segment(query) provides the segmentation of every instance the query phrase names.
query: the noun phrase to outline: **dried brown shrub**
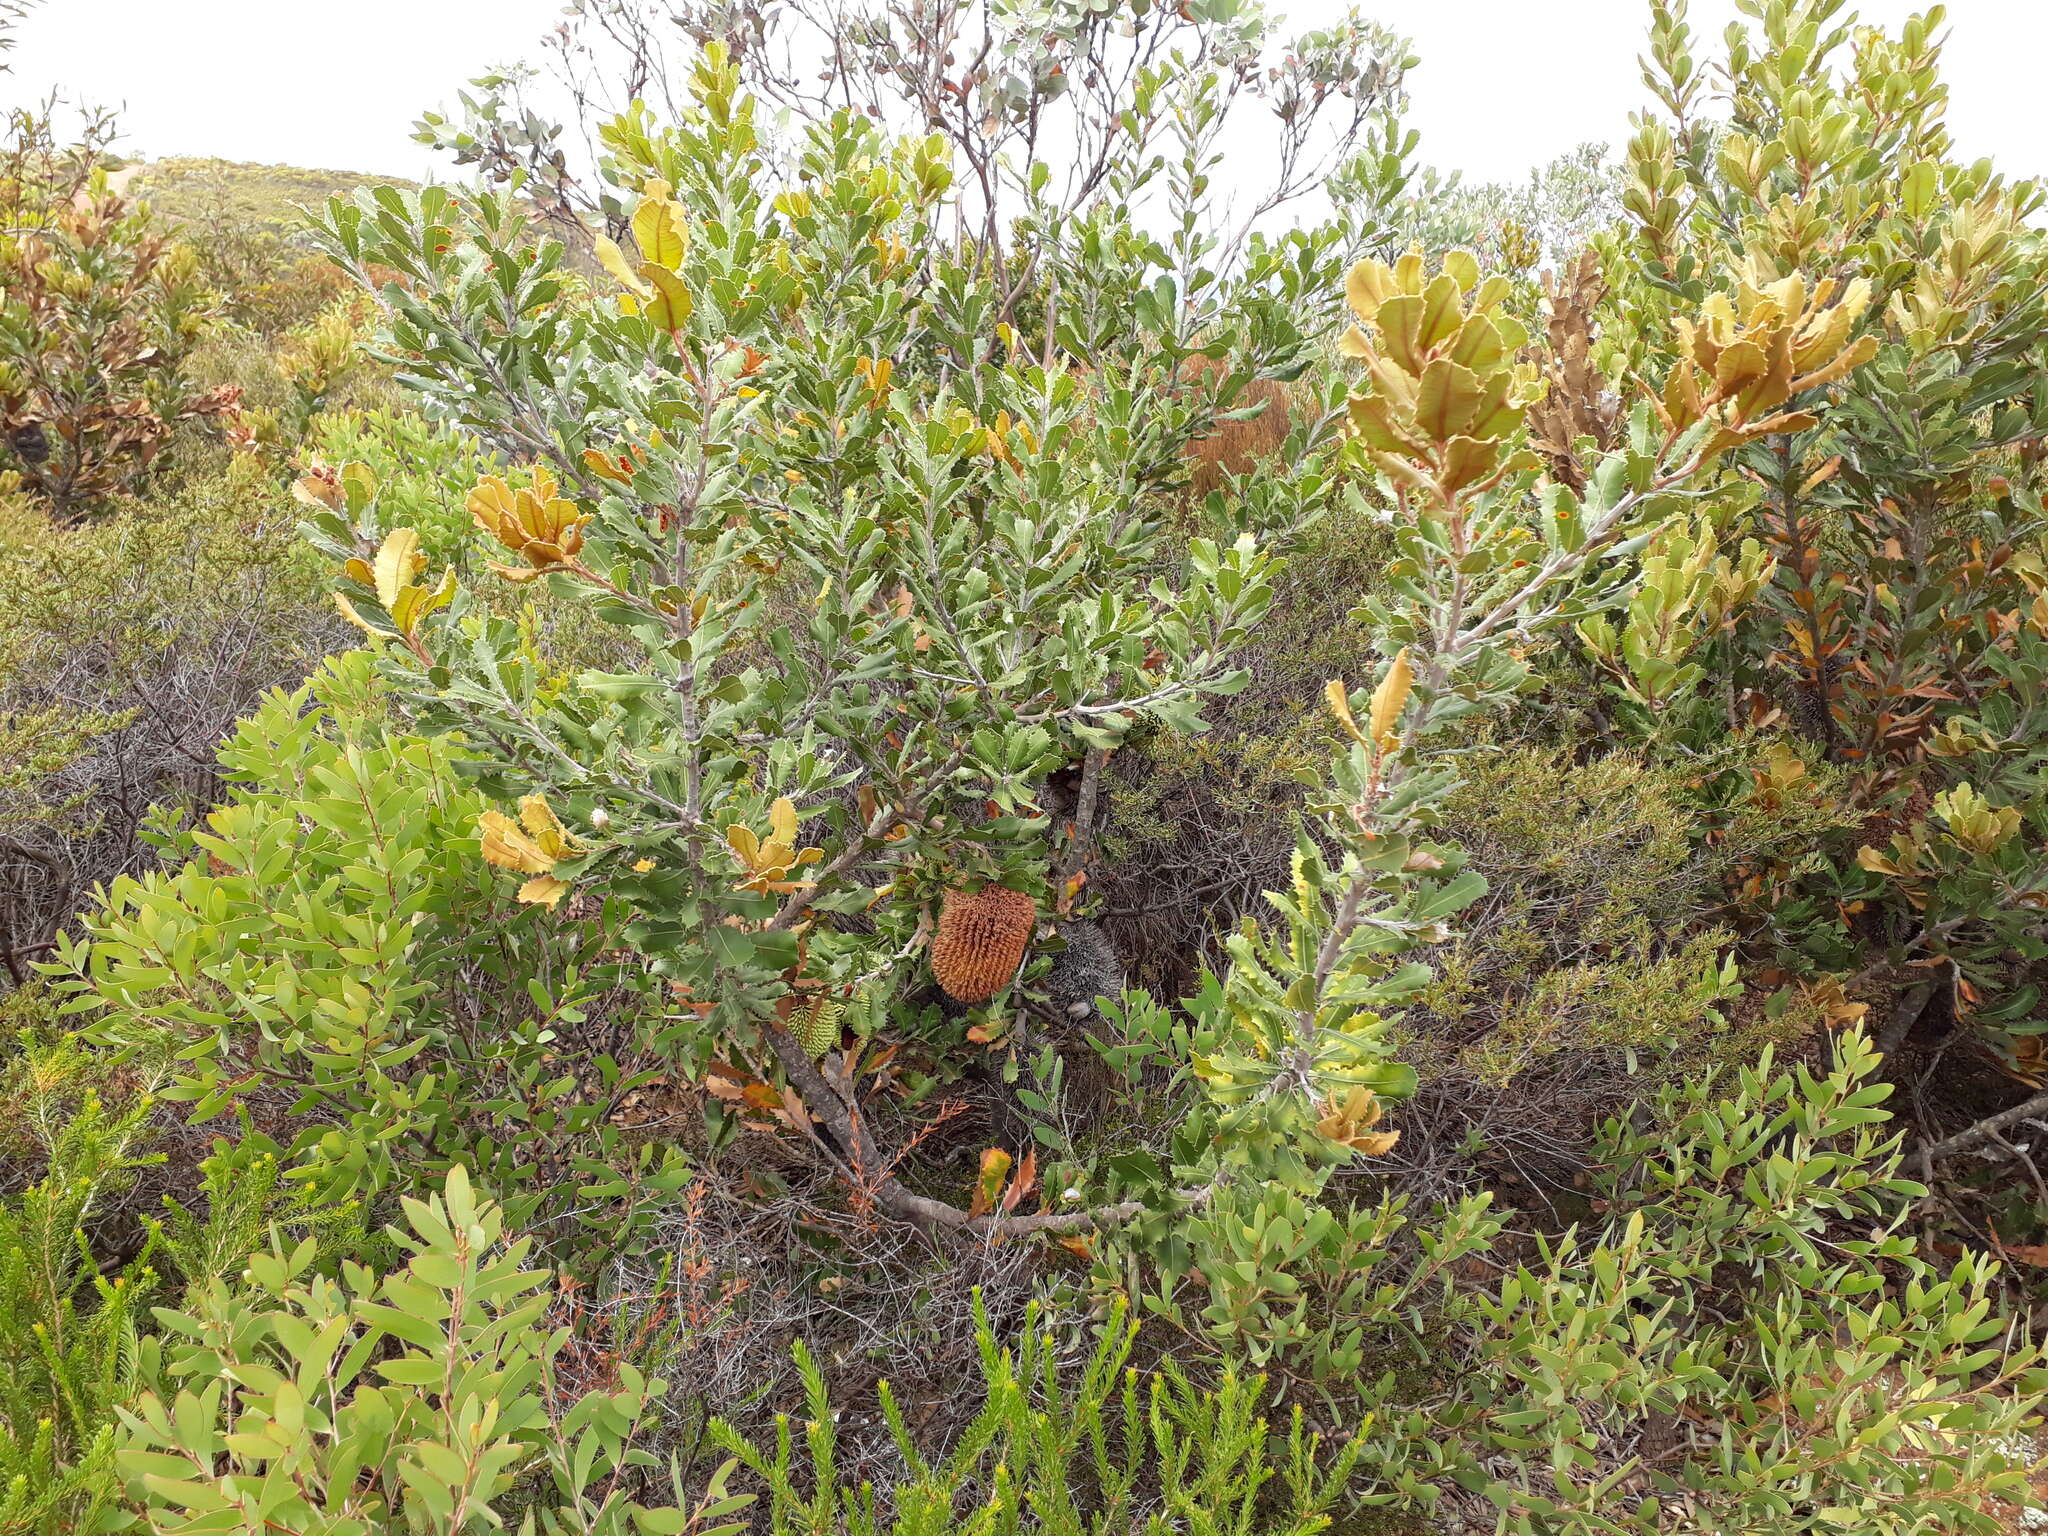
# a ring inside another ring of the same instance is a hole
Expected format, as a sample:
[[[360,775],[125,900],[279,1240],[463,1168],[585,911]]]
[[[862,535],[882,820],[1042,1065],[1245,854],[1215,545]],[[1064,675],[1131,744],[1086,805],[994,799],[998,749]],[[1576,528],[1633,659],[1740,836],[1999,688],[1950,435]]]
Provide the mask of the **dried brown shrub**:
[[[1597,334],[1596,309],[1608,290],[1596,252],[1584,250],[1563,281],[1547,270],[1543,275],[1548,345],[1542,357],[1548,390],[1527,412],[1531,444],[1547,460],[1552,473],[1576,492],[1583,492],[1586,479],[1574,446],[1580,438],[1590,438],[1600,453],[1619,447],[1626,427],[1621,400],[1592,360],[1591,349]]]

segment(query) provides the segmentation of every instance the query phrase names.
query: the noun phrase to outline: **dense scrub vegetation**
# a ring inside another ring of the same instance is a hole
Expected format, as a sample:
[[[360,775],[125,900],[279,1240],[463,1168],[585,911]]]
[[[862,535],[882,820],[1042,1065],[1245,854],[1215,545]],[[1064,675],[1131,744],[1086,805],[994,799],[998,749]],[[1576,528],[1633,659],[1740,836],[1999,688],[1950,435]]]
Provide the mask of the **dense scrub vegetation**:
[[[576,6],[550,45],[583,120],[546,123],[503,74],[420,126],[460,179],[439,187],[184,162],[132,168],[18,113],[0,193],[0,1531],[648,1533],[1989,1532],[2037,1528],[2048,1192],[2032,1149],[2048,1116],[2048,548],[2042,191],[1951,152],[1934,11],[1886,34],[1829,0],[1759,0],[1713,45],[1652,0],[1643,110],[1621,155],[1589,147],[1516,188],[1471,188],[1428,170],[1404,127],[1407,45],[1362,18],[1295,40],[1255,6],[966,8],[929,28],[804,0],[780,7]],[[1278,169],[1248,208],[1217,195],[1222,145],[1253,130]]]

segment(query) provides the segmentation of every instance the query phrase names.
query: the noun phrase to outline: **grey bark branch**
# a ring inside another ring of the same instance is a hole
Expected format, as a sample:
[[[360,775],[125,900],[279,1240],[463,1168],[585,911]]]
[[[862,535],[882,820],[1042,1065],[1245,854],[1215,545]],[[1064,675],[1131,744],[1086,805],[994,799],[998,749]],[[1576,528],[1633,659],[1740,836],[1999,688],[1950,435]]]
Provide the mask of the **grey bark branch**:
[[[2031,1117],[2048,1113],[2048,1090],[2044,1090],[2015,1106],[1979,1121],[1954,1135],[1924,1148],[1925,1155],[1930,1158],[1940,1157],[1963,1151],[1994,1138],[2007,1127]]]

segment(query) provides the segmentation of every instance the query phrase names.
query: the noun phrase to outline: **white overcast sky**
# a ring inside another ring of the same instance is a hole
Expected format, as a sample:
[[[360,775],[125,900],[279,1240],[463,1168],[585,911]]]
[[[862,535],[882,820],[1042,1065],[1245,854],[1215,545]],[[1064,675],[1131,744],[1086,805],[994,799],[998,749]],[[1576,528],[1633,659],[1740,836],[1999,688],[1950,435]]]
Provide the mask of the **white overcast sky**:
[[[197,155],[414,177],[432,174],[440,165],[408,135],[420,110],[449,104],[467,78],[525,54],[560,13],[559,0],[71,0],[45,0],[21,28],[13,76],[0,76],[0,102],[21,102],[53,88],[120,110],[130,155]],[[1584,141],[1622,142],[1628,113],[1644,100],[1636,65],[1648,12],[1643,0],[1387,0],[1365,11],[1413,38],[1422,62],[1410,83],[1423,160],[1480,179],[1513,178]],[[1949,0],[1946,66],[1957,146],[1969,158],[1987,154],[2012,175],[2048,174],[2048,127],[2040,76],[2048,54],[2048,0]],[[1320,26],[1343,11],[1341,0],[1279,0],[1291,26]],[[1733,14],[1733,0],[1694,0],[1694,31],[1713,36]],[[1904,0],[1862,0],[1862,17],[1889,25],[1924,7]]]

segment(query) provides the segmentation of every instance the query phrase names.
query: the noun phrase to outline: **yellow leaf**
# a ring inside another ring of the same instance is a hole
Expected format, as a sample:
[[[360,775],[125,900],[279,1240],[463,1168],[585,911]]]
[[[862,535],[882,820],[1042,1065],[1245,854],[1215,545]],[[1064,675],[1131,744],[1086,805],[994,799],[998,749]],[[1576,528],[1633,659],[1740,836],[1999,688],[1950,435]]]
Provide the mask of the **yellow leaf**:
[[[477,819],[482,855],[491,864],[523,873],[544,874],[552,869],[556,861],[511,819],[499,811],[483,812]]]
[[[545,905],[551,909],[555,908],[571,888],[567,883],[552,876],[543,874],[535,876],[522,884],[517,893],[517,898],[521,903]]]
[[[532,793],[519,800],[519,819],[526,831],[545,845],[550,836],[566,845],[567,839],[559,820],[543,795]]]
[[[1418,332],[1419,343],[1426,348],[1433,348],[1455,333],[1463,319],[1459,286],[1455,278],[1444,274],[1430,284],[1424,292],[1422,317]]]
[[[644,296],[650,291],[642,280],[636,275],[620,247],[606,236],[598,235],[595,242],[595,250],[601,264],[619,283],[633,293]]]
[[[371,635],[389,636],[390,632],[372,624],[363,618],[344,594],[336,593],[334,596],[337,607],[344,619]]]
[[[400,633],[406,635],[412,634],[421,618],[431,609],[431,594],[424,588],[408,585],[401,589],[395,601],[387,606],[394,624]]]
[[[1477,421],[1487,393],[1477,374],[1446,359],[1440,358],[1430,363],[1420,378],[1415,407],[1417,424],[1433,438],[1444,442],[1468,432]]]
[[[375,589],[380,603],[389,611],[396,605],[400,591],[424,565],[424,557],[418,553],[419,538],[415,529],[399,528],[391,531],[383,541],[377,553],[373,567]]]
[[[798,826],[798,821],[793,803],[788,797],[775,800],[770,812],[770,829],[773,840],[790,848],[794,847]]]
[[[1405,646],[1397,655],[1372,698],[1367,728],[1372,741],[1384,751],[1392,749],[1397,739],[1395,730],[1412,688],[1413,672]]]
[[[647,304],[645,312],[650,320],[662,329],[672,332],[680,331],[687,322],[693,306],[691,296],[678,277],[661,266],[648,262],[642,264],[641,271],[652,285],[654,295]]]
[[[970,1216],[980,1216],[994,1208],[1007,1182],[1012,1162],[1010,1154],[999,1148],[990,1148],[981,1153],[979,1173],[970,1209]]]
[[[1332,712],[1349,735],[1360,744],[1366,744],[1366,738],[1359,729],[1349,705],[1348,690],[1341,679],[1331,679],[1325,683],[1325,697]]]
[[[1348,271],[1345,287],[1347,303],[1360,320],[1368,324],[1374,323],[1379,306],[1392,290],[1392,274],[1383,263],[1373,260],[1361,260]]]
[[[662,184],[662,191],[643,198],[633,217],[632,230],[644,261],[673,274],[680,266],[686,252],[687,238],[680,205],[666,195],[666,185]]]

